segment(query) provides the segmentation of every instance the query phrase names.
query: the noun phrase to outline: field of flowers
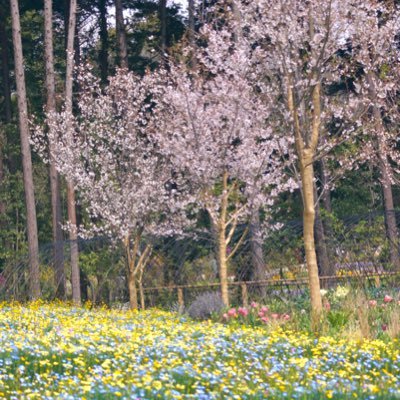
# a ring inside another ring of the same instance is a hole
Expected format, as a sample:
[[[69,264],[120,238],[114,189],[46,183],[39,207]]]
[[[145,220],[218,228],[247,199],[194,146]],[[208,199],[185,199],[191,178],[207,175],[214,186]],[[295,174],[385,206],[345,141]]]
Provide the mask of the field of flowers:
[[[338,340],[328,337],[314,338],[306,334],[284,331],[280,328],[252,327],[207,322],[194,322],[170,313],[159,311],[130,312],[102,309],[73,308],[65,305],[35,303],[30,305],[2,304],[0,308],[0,398],[21,399],[113,399],[118,398],[141,399],[226,399],[301,398],[305,399],[338,398],[391,399],[400,398],[400,347],[397,340],[385,342],[380,340],[360,341]]]

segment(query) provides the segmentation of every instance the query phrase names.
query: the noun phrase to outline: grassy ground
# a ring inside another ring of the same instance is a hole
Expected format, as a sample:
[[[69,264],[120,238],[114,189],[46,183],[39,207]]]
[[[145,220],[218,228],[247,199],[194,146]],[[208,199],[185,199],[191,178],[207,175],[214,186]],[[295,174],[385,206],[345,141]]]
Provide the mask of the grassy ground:
[[[198,323],[170,313],[153,310],[142,312],[126,312],[103,309],[79,309],[60,304],[33,303],[29,305],[3,304],[0,310],[0,398],[29,399],[103,399],[125,398],[142,399],[232,399],[295,398],[311,399],[330,398],[358,398],[383,399],[400,398],[400,346],[398,340],[362,340],[340,339],[329,336],[316,338],[308,334],[287,330],[277,324],[252,327],[239,324],[224,324],[207,321]]]

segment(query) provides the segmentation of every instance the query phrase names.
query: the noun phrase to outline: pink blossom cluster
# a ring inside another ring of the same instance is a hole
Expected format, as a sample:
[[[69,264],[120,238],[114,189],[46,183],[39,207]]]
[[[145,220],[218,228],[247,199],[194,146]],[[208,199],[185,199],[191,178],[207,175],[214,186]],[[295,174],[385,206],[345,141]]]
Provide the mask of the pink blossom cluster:
[[[251,302],[250,307],[246,307],[230,308],[227,312],[223,314],[222,319],[227,322],[231,320],[238,319],[240,318],[243,321],[249,320],[251,318],[256,321],[267,324],[273,321],[280,322],[285,322],[291,319],[289,313],[283,313],[281,314],[273,312],[265,305],[261,306],[255,302]]]
[[[391,303],[395,303],[395,301],[393,297],[389,295],[385,295],[381,304],[381,307],[385,307],[389,304]],[[374,308],[378,306],[378,301],[376,300],[372,299],[368,301],[368,304],[369,308]],[[400,300],[397,300],[397,304],[400,305]]]

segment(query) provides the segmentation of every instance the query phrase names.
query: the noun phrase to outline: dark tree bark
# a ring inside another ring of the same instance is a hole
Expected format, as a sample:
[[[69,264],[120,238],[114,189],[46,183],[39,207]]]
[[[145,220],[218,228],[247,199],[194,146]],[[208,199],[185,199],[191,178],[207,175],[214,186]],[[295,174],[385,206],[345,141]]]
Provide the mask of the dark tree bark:
[[[378,166],[382,188],[383,196],[386,230],[386,234],[389,244],[390,262],[397,272],[400,270],[399,239],[396,217],[394,207],[390,166],[385,148],[383,136],[384,136],[385,129],[380,110],[377,106],[373,105],[372,110],[376,131],[375,145],[378,158]],[[367,75],[367,79],[370,98],[373,102],[377,97],[373,76],[373,72],[369,72]]]
[[[319,201],[317,201],[315,207],[315,235],[316,249],[319,271],[319,275],[327,277],[335,274],[334,266],[332,262],[330,262],[328,249],[324,226],[322,221],[321,212]],[[329,286],[329,281],[322,280],[320,285]],[[315,199],[318,199],[318,195],[316,187],[314,185],[314,195]]]
[[[16,79],[20,134],[24,184],[27,219],[27,229],[29,256],[29,263],[30,279],[29,286],[31,299],[36,299],[40,297],[40,280],[39,261],[38,238],[36,212],[31,154],[29,139],[28,113],[23,60],[20,20],[18,0],[10,0],[12,22],[14,53],[15,75]]]
[[[259,214],[258,210],[253,212],[250,223],[250,249],[251,253],[252,273],[251,280],[265,280],[266,276],[265,274],[266,270],[265,260],[264,258],[262,242],[261,233],[260,221]],[[265,299],[266,293],[265,286],[260,286],[260,295]]]
[[[67,195],[68,217],[70,225],[69,235],[70,239],[71,263],[71,273],[72,299],[74,303],[79,305],[81,303],[80,282],[80,274],[78,261],[79,257],[78,248],[78,244],[76,210],[75,194],[73,182],[67,180]],[[76,23],[77,1],[75,0],[70,1],[67,47],[67,65],[66,76],[65,99],[65,110],[68,120],[66,130],[72,129],[70,124],[73,111],[72,107],[73,89],[74,52]]]
[[[99,58],[100,74],[101,80],[103,84],[107,84],[108,79],[108,58],[109,42],[108,38],[107,15],[107,7],[106,0],[99,0],[99,15],[100,37],[100,41],[101,45],[99,53]]]
[[[123,11],[122,0],[115,0],[116,23],[117,37],[118,41],[119,59],[119,63],[120,67],[128,69],[128,62],[127,43],[125,27],[123,15]]]
[[[161,59],[164,60],[167,48],[167,14],[166,12],[167,0],[159,0],[159,9],[160,31],[160,45]]]
[[[54,144],[50,143],[50,178],[51,196],[52,224],[54,256],[54,262],[56,286],[56,296],[61,299],[65,299],[66,291],[66,284],[64,264],[63,239],[63,235],[61,226],[62,220],[61,204],[59,178],[52,155],[54,153],[52,150]],[[45,29],[45,53],[46,75],[46,90],[47,94],[46,111],[51,113],[56,111],[55,84],[53,45],[53,25],[52,20],[53,16],[52,5],[52,0],[45,0],[44,5]]]
[[[194,47],[195,29],[195,19],[194,14],[195,16],[195,11],[194,0],[188,0],[188,13],[189,17],[188,24],[188,38],[189,44],[192,48]]]

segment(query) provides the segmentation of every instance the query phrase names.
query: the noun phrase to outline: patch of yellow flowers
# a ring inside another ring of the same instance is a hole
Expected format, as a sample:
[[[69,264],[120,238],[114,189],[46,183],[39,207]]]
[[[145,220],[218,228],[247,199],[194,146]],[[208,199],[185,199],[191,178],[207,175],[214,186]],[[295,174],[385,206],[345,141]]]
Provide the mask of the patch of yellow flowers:
[[[126,312],[100,308],[96,309],[78,308],[62,304],[37,302],[26,305],[4,303],[0,305],[0,398],[11,399],[239,399],[288,398],[308,399],[317,398],[400,398],[400,347],[397,341],[386,343],[382,341],[338,341],[330,337],[314,338],[309,335],[275,328],[271,331],[263,327],[230,326],[211,322],[195,322],[181,316],[157,310],[138,312]]]

